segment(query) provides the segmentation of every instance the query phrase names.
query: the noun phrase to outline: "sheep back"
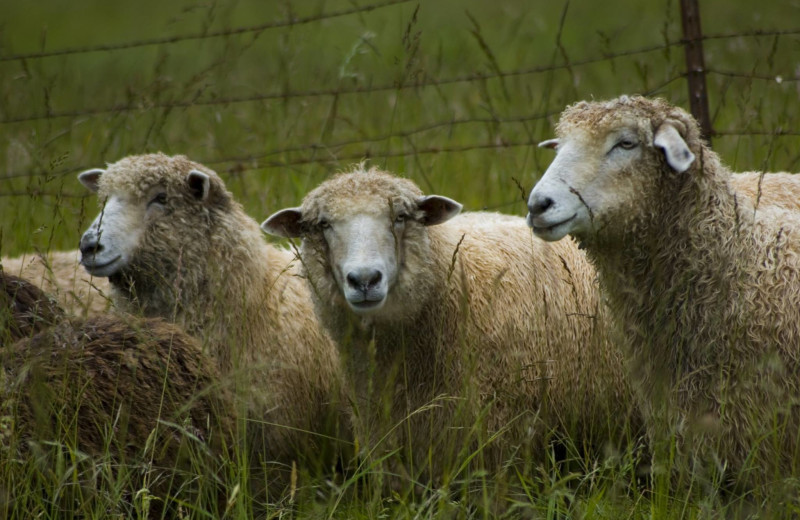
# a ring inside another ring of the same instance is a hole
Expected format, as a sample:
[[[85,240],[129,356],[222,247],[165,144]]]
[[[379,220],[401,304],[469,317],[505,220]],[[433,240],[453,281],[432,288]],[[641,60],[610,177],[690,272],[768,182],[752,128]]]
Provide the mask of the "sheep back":
[[[0,263],[5,272],[28,280],[49,294],[53,295],[60,306],[72,315],[80,317],[96,316],[108,311],[110,307],[110,286],[107,278],[99,278],[88,275],[80,264],[80,251],[51,251],[44,255],[28,254],[11,258],[3,258]]]
[[[53,299],[36,286],[21,278],[8,274],[0,269],[0,345],[8,345],[22,338],[30,336],[57,322],[64,317],[64,312]]]

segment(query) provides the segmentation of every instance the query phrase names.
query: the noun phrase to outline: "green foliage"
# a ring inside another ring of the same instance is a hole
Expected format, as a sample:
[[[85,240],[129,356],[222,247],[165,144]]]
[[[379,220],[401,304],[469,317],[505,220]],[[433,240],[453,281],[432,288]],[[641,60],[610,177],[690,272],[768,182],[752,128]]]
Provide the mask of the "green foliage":
[[[5,256],[34,250],[73,249],[97,210],[96,200],[77,182],[76,173],[133,154],[156,151],[186,155],[217,170],[250,215],[259,220],[282,207],[297,205],[305,193],[331,174],[363,158],[414,180],[426,191],[454,198],[470,209],[489,208],[524,216],[524,198],[553,156],[534,144],[552,136],[552,125],[565,105],[579,99],[613,97],[623,93],[653,93],[688,108],[678,2],[624,0],[557,2],[458,0],[408,2],[332,18],[323,14],[369,5],[368,0],[167,2],[150,0],[120,2],[47,0],[32,2],[1,0],[0,57],[180,35],[208,35],[221,30],[319,16],[320,20],[261,30],[115,50],[0,61],[0,253]],[[786,517],[800,513],[796,501],[722,500],[720,487],[675,491],[666,460],[645,476],[634,452],[603,462],[555,461],[513,483],[473,476],[487,504],[502,496],[508,518],[722,518],[740,510]],[[712,144],[735,170],[797,170],[800,163],[798,114],[800,39],[796,31],[787,35],[718,37],[704,42],[713,125],[720,134]],[[178,508],[179,517],[214,518],[224,500],[224,518],[248,518],[259,512],[273,518],[478,518],[493,514],[439,488],[418,497],[363,489],[370,465],[342,478],[301,475],[290,495],[264,498],[253,495],[246,453],[238,453],[225,463],[224,498],[217,497],[214,486],[200,486],[199,498]],[[152,469],[116,463],[111,456],[95,460],[68,448],[50,445],[40,456],[20,456],[14,445],[0,453],[0,516],[11,518],[92,518],[147,517],[148,489],[131,485]],[[800,7],[787,3],[708,0],[701,7],[705,34],[797,29]],[[195,475],[201,480],[206,470],[198,459]],[[13,416],[3,416],[0,426],[5,432]]]

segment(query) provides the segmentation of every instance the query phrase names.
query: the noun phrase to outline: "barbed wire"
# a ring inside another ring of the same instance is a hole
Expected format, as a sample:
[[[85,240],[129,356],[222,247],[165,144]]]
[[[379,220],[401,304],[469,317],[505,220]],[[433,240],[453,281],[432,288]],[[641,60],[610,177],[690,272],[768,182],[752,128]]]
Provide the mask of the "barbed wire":
[[[558,114],[561,110],[554,110],[541,113],[514,117],[476,117],[447,120],[424,125],[408,130],[374,136],[365,138],[328,143],[313,143],[276,149],[260,154],[254,154],[207,161],[202,162],[206,164],[218,164],[228,162],[243,162],[263,159],[277,154],[307,151],[319,151],[330,150],[360,144],[378,142],[399,138],[407,139],[418,134],[439,128],[481,123],[486,124],[508,124],[521,123],[544,119]]]
[[[37,189],[29,189],[31,190],[22,191],[0,192],[0,197],[13,197],[17,196],[34,197],[72,198],[86,198],[95,194],[92,192],[87,191],[86,193],[81,194],[65,192],[53,192]]]
[[[706,67],[705,72],[707,73],[730,77],[746,79],[756,79],[760,80],[773,81],[779,84],[786,82],[796,82],[800,81],[800,77],[792,74],[771,74],[771,75],[751,73],[752,72],[741,72],[711,68]]]
[[[203,161],[204,165],[220,165],[230,163],[239,163],[247,161],[257,161],[244,168],[239,164],[219,171],[226,173],[240,173],[244,171],[272,168],[287,168],[309,164],[337,163],[344,161],[358,161],[366,159],[386,159],[396,157],[450,153],[462,153],[472,151],[492,149],[496,150],[538,145],[538,141],[530,139],[488,142],[453,146],[433,146],[422,148],[413,147],[392,151],[374,151],[368,147],[357,152],[325,157],[305,157],[292,160],[280,161],[275,160],[260,162],[261,156],[230,157]],[[87,198],[93,196],[92,192],[76,193],[59,191],[55,192],[40,188],[29,188],[25,190],[0,192],[0,197],[14,197]],[[790,131],[779,129],[770,131],[764,130],[747,130],[720,130],[714,133],[714,137],[767,136],[773,137],[786,136],[800,136],[800,131]],[[84,170],[91,166],[66,168],[58,171],[37,174],[55,177]],[[489,210],[498,209],[512,205],[521,201],[518,197],[513,200],[495,205],[479,208]]]
[[[270,29],[300,25],[374,10],[389,6],[410,2],[415,0],[385,0],[385,1],[364,6],[315,15],[290,19],[250,26],[246,26],[222,30],[164,37],[138,40],[113,44],[102,44],[68,48],[51,51],[44,51],[0,56],[0,62],[37,59],[51,57],[100,52],[108,52],[164,44],[172,44],[184,41],[213,38],[258,32]]]
[[[538,146],[538,141],[528,139],[519,141],[504,141],[488,143],[453,146],[432,146],[424,148],[415,147],[395,151],[373,152],[369,147],[357,153],[333,156],[329,158],[304,158],[287,161],[267,161],[262,164],[255,165],[248,169],[256,169],[294,166],[315,163],[326,163],[346,161],[357,161],[363,159],[386,158],[444,153],[455,153],[479,150],[512,148],[524,146]],[[226,161],[216,162],[212,161],[207,164],[221,164]]]
[[[222,172],[237,172],[268,168],[281,168],[316,163],[334,163],[344,161],[358,161],[364,159],[378,159],[416,155],[424,155],[444,153],[458,153],[478,150],[495,149],[502,149],[529,146],[535,147],[539,142],[528,139],[526,140],[506,141],[502,140],[495,142],[477,143],[453,146],[432,146],[424,148],[411,147],[393,151],[375,151],[368,147],[358,152],[328,157],[307,157],[285,161],[270,161],[254,164],[246,168],[233,167]],[[55,196],[56,192],[49,192],[40,188],[33,188],[29,190],[0,193],[0,196],[24,195]],[[54,178],[84,170],[92,166],[66,168],[56,171],[38,173],[33,175],[48,175]],[[249,158],[221,158],[216,160],[204,161],[204,165],[214,165],[245,161]],[[70,194],[71,197],[79,197],[75,194]],[[31,175],[20,174],[18,177]]]
[[[800,28],[792,28],[788,29],[763,30],[759,29],[747,31],[742,31],[734,33],[729,32],[725,32],[708,34],[704,34],[702,38],[703,41],[719,39],[727,39],[741,37],[764,37],[779,36],[796,35],[800,34]]]
[[[402,83],[392,82],[376,85],[343,87],[269,93],[249,96],[220,98],[204,100],[181,100],[150,104],[143,102],[104,107],[58,111],[1,120],[0,124],[26,122],[64,117],[75,117],[153,109],[170,109],[233,104],[266,100],[368,93],[385,91],[423,88],[557,71],[663,50],[686,43],[685,38],[613,53],[607,52],[597,56],[565,63],[514,69],[505,71],[498,69],[493,73],[478,72],[440,79],[432,78]],[[407,139],[417,134],[437,128],[472,123],[506,124],[536,120],[558,114],[561,110],[517,117],[497,117],[453,119],[426,124],[413,129],[363,138],[332,143],[311,143],[280,148],[261,153],[201,160],[206,165],[237,163],[230,171],[238,172],[257,169],[370,158],[385,158],[404,155],[459,152],[494,147],[509,147],[537,144],[532,140],[497,144],[467,145],[456,147],[435,147],[379,153],[374,152],[368,147],[356,154],[342,155],[332,153],[325,157],[318,157],[317,152],[399,138]],[[407,2],[412,0],[389,0],[366,6],[278,22],[209,33],[140,41],[93,48],[76,48],[36,54],[30,57],[111,50],[191,39],[220,36],[317,21]],[[709,40],[737,37],[758,37],[800,34],[800,29],[762,30],[704,35],[702,39]],[[708,68],[705,72],[724,76],[782,82],[797,82],[800,77],[789,75],[767,75]],[[714,135],[719,137],[752,135],[795,136],[800,132],[777,130],[734,130],[715,131]],[[88,165],[51,171],[28,172],[5,175],[0,180],[9,180],[22,177],[67,175],[92,167]],[[286,161],[263,161],[272,155],[310,151],[312,156]],[[687,72],[681,72],[642,93],[652,95],[677,80],[685,77]],[[2,196],[31,195],[30,192],[13,192]],[[0,57],[1,62],[26,56],[15,56]],[[253,163],[245,168],[241,163]],[[42,196],[50,196],[42,190]]]
[[[148,104],[143,102],[122,104],[108,107],[74,109],[0,119],[0,124],[7,124],[68,117],[92,116],[113,113],[121,113],[142,110],[188,108],[222,105],[281,99],[333,96],[436,87],[453,84],[536,74],[568,69],[572,67],[584,66],[616,59],[663,50],[672,45],[668,43],[643,47],[599,56],[557,65],[537,66],[490,73],[478,72],[441,79],[430,79],[401,83],[394,81],[377,85],[344,87],[278,92],[245,96],[235,96],[205,100],[182,100]]]
[[[308,151],[315,152],[334,149],[361,144],[384,141],[391,139],[402,138],[406,139],[421,133],[445,127],[454,127],[467,124],[510,124],[534,121],[557,115],[561,110],[554,110],[529,115],[509,117],[485,117],[455,118],[422,125],[409,129],[356,139],[346,140],[329,143],[320,142],[276,148],[265,152],[218,158],[196,158],[197,161],[207,165],[220,164],[234,162],[245,162],[262,159],[279,154]],[[0,176],[0,182],[26,177],[50,175],[56,177],[78,172],[97,166],[96,164],[77,166],[50,171],[43,171],[35,173],[27,172],[16,172]]]
[[[508,124],[521,123],[544,119],[559,115],[563,109],[560,108],[540,113],[513,117],[478,117],[447,120],[420,126],[410,130],[402,131],[354,140],[342,141],[334,143],[314,143],[277,149],[260,154],[253,154],[222,159],[200,161],[204,164],[221,164],[229,162],[245,162],[263,159],[275,155],[292,152],[330,150],[352,145],[384,141],[396,138],[408,138],[420,133],[444,127],[451,127],[466,124],[476,123],[495,124]],[[686,76],[686,72],[682,72],[660,83],[642,94],[647,95],[652,95],[671,83]],[[539,142],[530,141],[535,144]]]
[[[241,26],[235,28],[138,40],[108,44],[101,44],[72,47],[50,51],[41,51],[0,56],[0,62],[27,60],[100,52],[112,52],[149,46],[171,44],[200,39],[207,39],[245,34],[278,28],[307,24],[369,11],[399,4],[408,3],[415,0],[386,0],[373,4],[336,11],[255,25]],[[708,40],[727,39],[741,37],[764,37],[794,35],[800,34],[800,29],[792,28],[788,29],[766,30],[759,29],[739,32],[724,32],[713,34],[705,34],[700,39],[704,41]],[[683,39],[667,42],[668,46],[685,44],[689,40]]]
[[[262,101],[372,93],[386,91],[435,87],[459,83],[481,81],[565,70],[579,66],[584,66],[621,58],[665,50],[671,47],[685,44],[688,40],[682,39],[611,53],[604,53],[599,56],[560,64],[522,68],[489,73],[479,72],[440,79],[430,79],[401,83],[394,81],[377,85],[343,87],[276,92],[243,96],[233,96],[202,100],[196,99],[149,103],[145,100],[102,107],[71,109],[19,116],[0,119],[0,124],[9,124],[69,117],[70,118],[137,111],[142,110],[188,108],[235,104]],[[721,33],[702,36],[704,40],[711,40],[738,37],[759,37],[800,34],[800,29],[787,29],[785,30],[758,30],[735,33]],[[383,3],[300,19],[304,23],[336,16],[342,16],[365,10],[370,10],[412,0],[388,0]],[[744,73],[715,70],[707,70],[716,74],[733,76]],[[774,76],[747,75],[742,77],[751,77],[767,80],[775,80]],[[230,31],[264,30],[260,25],[261,29],[243,28]],[[795,77],[788,75],[786,81],[798,81]],[[0,61],[8,61],[0,56]]]
[[[425,154],[464,151],[480,149],[468,144],[464,149],[431,147],[426,149],[406,150],[388,155],[372,151],[369,147],[347,155],[340,155],[333,151],[341,148],[396,139],[408,139],[419,134],[440,128],[455,127],[468,124],[495,124],[500,125],[517,124],[544,119],[558,115],[562,109],[560,108],[539,113],[508,117],[476,117],[456,118],[425,124],[412,128],[354,139],[336,141],[328,143],[318,142],[281,147],[262,152],[232,156],[197,158],[198,162],[208,165],[217,165],[236,164],[223,171],[240,173],[257,169],[286,167],[317,163],[327,163],[345,160],[358,160],[362,158],[381,158],[402,155]],[[0,182],[26,177],[45,176],[57,177],[76,173],[98,165],[94,163],[55,170],[32,172],[15,172],[0,177]],[[799,132],[779,130],[754,130],[750,131],[724,130],[713,133],[718,137],[752,135],[787,136],[798,135]],[[686,72],[680,72],[641,93],[645,95],[653,95],[670,84],[685,77]],[[296,153],[310,152],[310,156],[286,161],[263,161],[268,158],[276,155]],[[326,157],[320,157],[316,154],[322,151],[331,152]],[[521,146],[521,142],[508,144],[507,146]],[[523,143],[535,145],[536,141],[530,140]],[[490,146],[502,147],[507,145],[501,143]]]

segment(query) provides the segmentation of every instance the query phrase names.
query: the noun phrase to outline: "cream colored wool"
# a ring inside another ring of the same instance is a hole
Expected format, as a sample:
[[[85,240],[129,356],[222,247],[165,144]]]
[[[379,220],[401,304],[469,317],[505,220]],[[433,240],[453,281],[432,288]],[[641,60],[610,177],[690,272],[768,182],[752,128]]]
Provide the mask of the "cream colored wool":
[[[146,205],[153,190],[166,190],[167,200],[163,216],[145,222],[137,249],[127,267],[110,277],[114,301],[120,308],[147,316],[167,318],[202,340],[205,348],[218,360],[222,372],[235,381],[250,405],[248,429],[263,435],[266,448],[265,459],[287,464],[306,455],[317,457],[337,432],[339,364],[335,347],[316,321],[306,283],[297,276],[293,253],[266,243],[257,223],[246,215],[215,172],[182,156],[158,154],[127,157],[109,166],[99,179],[99,200],[115,195],[124,196],[127,203]],[[199,170],[211,177],[208,197],[201,201],[190,191],[185,179],[191,170]]]
[[[110,286],[107,278],[91,277],[80,264],[80,251],[52,251],[43,256],[36,254],[27,254],[12,258],[2,258],[0,262],[6,273],[24,278],[55,297],[58,302],[67,313],[79,317],[98,316],[108,311],[110,307]]]
[[[465,213],[439,225],[425,226],[415,201],[424,194],[412,182],[378,170],[357,170],[329,179],[306,196],[300,209],[305,232],[301,248],[306,277],[312,287],[316,311],[338,345],[356,406],[354,426],[362,446],[376,456],[398,449],[406,470],[413,477],[438,481],[453,477],[452,470],[494,434],[500,433],[475,460],[473,466],[498,471],[504,462],[530,464],[546,457],[545,442],[551,434],[568,437],[581,448],[617,447],[628,432],[636,431],[637,420],[619,352],[609,343],[592,268],[572,241],[550,244],[533,237],[522,218],[483,212]],[[367,214],[385,215],[388,228],[400,210],[410,213],[401,236],[396,237],[400,270],[383,308],[373,316],[359,317],[350,310],[333,275],[320,222]]]
[[[688,113],[662,100],[624,97],[606,102],[581,102],[565,109],[557,128],[558,137],[579,144],[589,157],[601,157],[603,140],[623,127],[633,129],[641,140],[642,156],[621,171],[604,173],[606,185],[616,187],[614,208],[593,207],[595,232],[577,235],[600,274],[600,281],[633,364],[633,377],[642,396],[651,438],[657,441],[677,437],[681,451],[718,468],[724,467],[737,481],[767,483],[776,478],[799,475],[800,395],[800,215],[761,204],[756,212],[749,197],[737,196],[732,188],[731,173],[701,139],[698,124]],[[696,158],[688,170],[680,174],[669,167],[662,150],[652,145],[655,131],[671,120]],[[593,175],[590,164],[583,163],[587,176]]]
[[[759,207],[763,205],[770,205],[792,210],[800,210],[800,175],[790,173],[756,172],[745,172],[741,173],[732,173],[731,178],[731,185],[737,194],[747,197]]]

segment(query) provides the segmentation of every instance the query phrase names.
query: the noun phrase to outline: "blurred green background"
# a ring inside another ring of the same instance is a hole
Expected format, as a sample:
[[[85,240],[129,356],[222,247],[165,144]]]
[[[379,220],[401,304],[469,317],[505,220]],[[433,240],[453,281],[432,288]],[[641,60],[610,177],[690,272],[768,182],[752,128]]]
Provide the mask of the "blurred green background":
[[[97,200],[75,180],[80,170],[113,162],[126,155],[157,151],[186,155],[217,170],[249,213],[259,221],[281,207],[298,204],[304,194],[327,176],[365,157],[373,164],[414,179],[424,190],[454,197],[471,210],[489,208],[524,216],[523,191],[530,189],[549,163],[553,152],[535,148],[536,142],[550,137],[559,112],[572,101],[637,93],[662,96],[689,109],[678,0],[633,1],[431,0],[426,2],[373,0],[259,1],[254,0],[188,1],[0,0],[0,254],[9,256],[32,250],[75,249],[81,233],[98,211]],[[715,130],[714,147],[734,170],[800,170],[800,1],[707,0],[701,3],[704,40],[710,105]],[[159,44],[37,57],[37,53],[150,40],[169,39]],[[277,27],[248,30],[271,23]]]

